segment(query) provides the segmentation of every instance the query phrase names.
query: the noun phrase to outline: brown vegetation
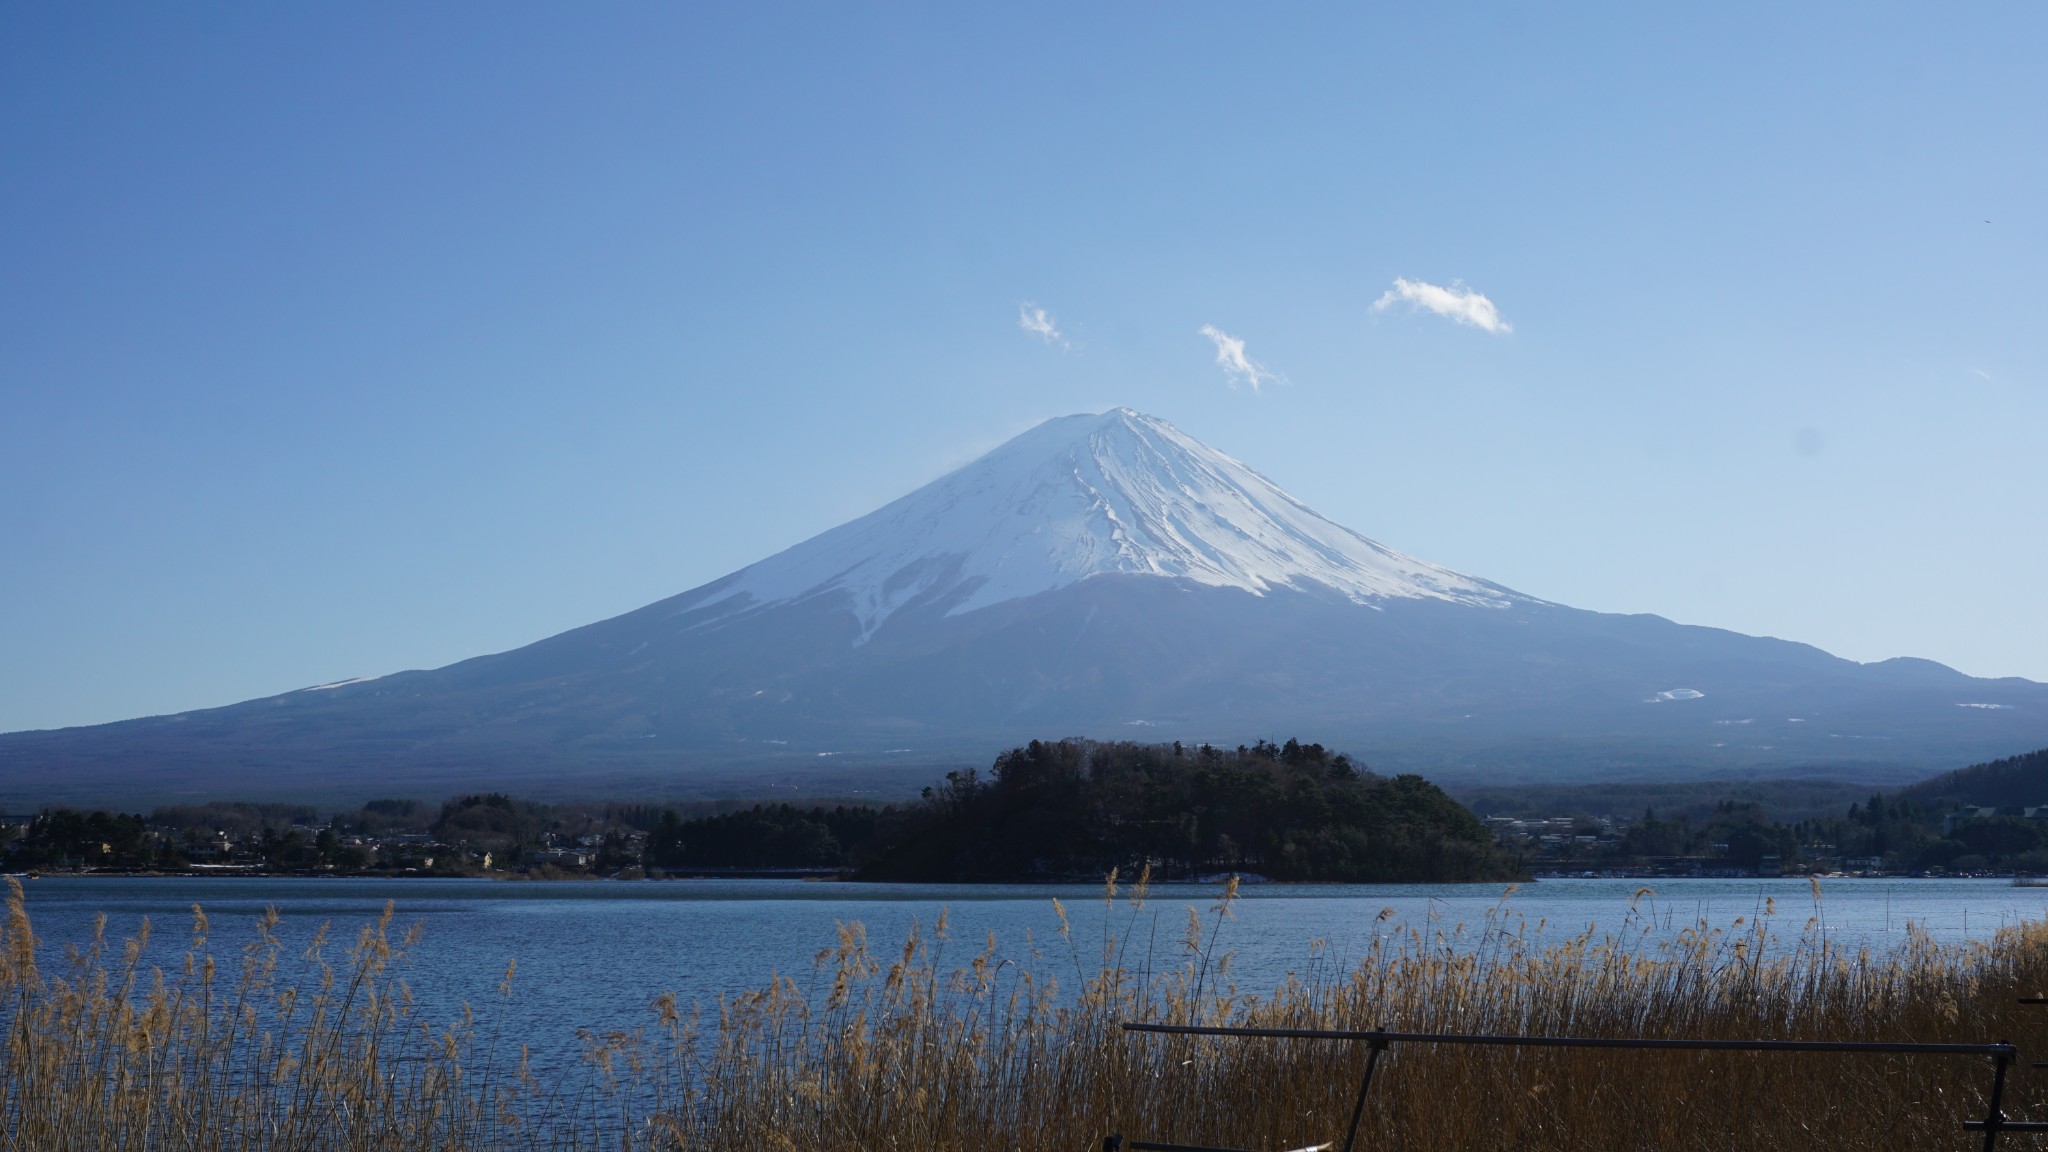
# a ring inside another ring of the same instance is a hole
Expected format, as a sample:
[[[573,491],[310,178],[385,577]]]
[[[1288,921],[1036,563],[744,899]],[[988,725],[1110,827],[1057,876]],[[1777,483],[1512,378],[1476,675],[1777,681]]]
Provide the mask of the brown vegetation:
[[[120,947],[97,943],[56,964],[38,954],[18,884],[0,941],[1,1148],[463,1149],[537,1147],[776,1149],[1091,1149],[1108,1133],[1251,1148],[1291,1148],[1340,1135],[1365,1052],[1295,1041],[1125,1036],[1120,1020],[1577,1035],[2020,1042],[2027,1059],[2044,1028],[2015,997],[2048,991],[2048,924],[2012,927],[1988,943],[1946,948],[1917,933],[1894,953],[1845,952],[1812,923],[1785,942],[1772,933],[1777,915],[1716,930],[1702,923],[1666,944],[1637,916],[1613,934],[1547,941],[1505,904],[1473,938],[1390,925],[1354,959],[1314,945],[1301,971],[1264,996],[1236,992],[1217,942],[1235,887],[1170,943],[1136,936],[1145,886],[1117,895],[1113,882],[1100,913],[1114,926],[1100,954],[1083,955],[1057,905],[1051,934],[1013,949],[951,941],[944,920],[880,955],[852,923],[823,954],[816,1000],[786,977],[698,1016],[665,996],[640,1031],[583,1035],[585,1077],[544,1088],[468,1018],[430,1027],[410,1007],[388,913],[331,963],[325,939],[289,956],[268,918],[220,974],[202,912],[165,972],[158,970],[147,927]],[[1960,1121],[1983,1113],[1988,1061],[1919,1057],[1398,1047],[1382,1062],[1360,1139],[1362,1148],[1658,1149],[1968,1147]],[[2048,1102],[2024,1069],[2007,1097],[2009,1112]]]

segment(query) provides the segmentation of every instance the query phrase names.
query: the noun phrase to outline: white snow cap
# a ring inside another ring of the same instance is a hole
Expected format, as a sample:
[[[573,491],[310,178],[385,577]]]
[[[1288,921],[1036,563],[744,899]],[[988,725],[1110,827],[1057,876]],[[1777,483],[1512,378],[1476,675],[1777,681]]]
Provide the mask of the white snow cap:
[[[1110,574],[1151,575],[1262,594],[1275,587],[1323,586],[1361,603],[1390,598],[1429,598],[1497,608],[1530,598],[1398,552],[1327,520],[1239,461],[1194,440],[1164,420],[1120,408],[1048,420],[964,467],[884,507],[744,569],[737,580],[684,610],[746,595],[758,607],[844,591],[867,636],[913,599],[965,593],[948,611],[958,614]]]

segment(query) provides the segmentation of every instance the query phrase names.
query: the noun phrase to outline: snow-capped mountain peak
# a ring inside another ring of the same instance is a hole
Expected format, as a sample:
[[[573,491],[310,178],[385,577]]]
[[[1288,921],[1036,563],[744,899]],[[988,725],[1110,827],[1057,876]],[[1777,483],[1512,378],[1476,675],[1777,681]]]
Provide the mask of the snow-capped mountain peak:
[[[1323,586],[1364,604],[1388,598],[1429,598],[1497,608],[1525,598],[1497,586],[1395,551],[1322,517],[1244,464],[1188,436],[1163,419],[1120,409],[1051,419],[903,498],[742,570],[689,609],[744,597],[747,609],[842,592],[868,635],[906,604],[929,597],[950,599],[948,614],[958,614],[1111,574],[1174,578],[1262,595],[1273,588]]]

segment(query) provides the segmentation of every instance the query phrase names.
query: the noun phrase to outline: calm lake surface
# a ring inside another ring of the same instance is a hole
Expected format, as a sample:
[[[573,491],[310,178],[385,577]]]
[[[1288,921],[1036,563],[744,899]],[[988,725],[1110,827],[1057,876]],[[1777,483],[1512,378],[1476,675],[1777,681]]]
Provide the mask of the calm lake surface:
[[[1189,906],[1208,917],[1218,886],[1156,885],[1143,911],[1122,900],[1106,911],[1100,887],[891,885],[765,880],[522,883],[509,881],[46,877],[27,881],[28,904],[47,966],[59,964],[65,948],[89,940],[95,918],[105,913],[109,938],[131,936],[146,916],[152,923],[154,961],[169,971],[181,960],[195,902],[206,909],[216,956],[232,957],[266,907],[280,910],[288,940],[301,941],[324,922],[330,925],[336,960],[361,926],[395,901],[398,929],[418,922],[425,930],[405,972],[428,1013],[457,1012],[464,1000],[500,1014],[507,1032],[539,1047],[572,1044],[576,1028],[634,1028],[647,1021],[649,1000],[664,990],[709,1007],[720,997],[761,987],[777,972],[809,987],[816,953],[833,945],[838,923],[860,922],[885,963],[915,921],[928,928],[947,910],[952,928],[942,961],[963,965],[994,932],[1003,955],[1023,960],[1036,945],[1042,968],[1070,982],[1076,961],[1058,934],[1052,899],[1066,903],[1082,967],[1092,974],[1106,923],[1139,958],[1149,946],[1159,967],[1175,964]],[[1474,936],[1502,906],[1547,938],[1621,929],[1638,888],[1655,890],[1639,902],[1637,925],[1653,919],[1658,933],[1675,932],[1704,920],[1719,928],[1775,902],[1774,933],[1795,938],[1817,912],[1808,881],[1802,878],[1731,880],[1549,880],[1521,885],[1383,886],[1246,885],[1217,946],[1234,954],[1232,977],[1244,991],[1260,992],[1309,964],[1311,941],[1325,941],[1336,961],[1352,958],[1393,925]],[[2015,888],[2007,880],[1823,880],[1819,915],[1836,941],[1882,949],[1902,942],[1909,919],[1945,943],[1987,937],[2004,925],[2048,915],[2048,888]],[[499,1006],[497,984],[512,959],[519,963],[513,999]]]

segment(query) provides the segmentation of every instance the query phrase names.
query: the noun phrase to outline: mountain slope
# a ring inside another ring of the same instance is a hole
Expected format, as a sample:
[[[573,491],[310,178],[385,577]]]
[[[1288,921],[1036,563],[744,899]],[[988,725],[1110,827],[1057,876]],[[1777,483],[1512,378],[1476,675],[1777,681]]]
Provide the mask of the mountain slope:
[[[1234,743],[1294,733],[1358,753],[1377,768],[1469,780],[1780,774],[1852,775],[1886,783],[2048,742],[2048,685],[1973,679],[1924,660],[1858,665],[1802,644],[1554,605],[1396,552],[1320,517],[1255,472],[1155,419],[1123,411],[1051,421],[897,502],[701,588],[522,648],[442,668],[328,685],[222,708],[90,728],[0,735],[0,802],[202,794],[357,797],[378,791],[430,795],[487,784],[543,793],[897,789],[1032,737],[1073,735]]]

